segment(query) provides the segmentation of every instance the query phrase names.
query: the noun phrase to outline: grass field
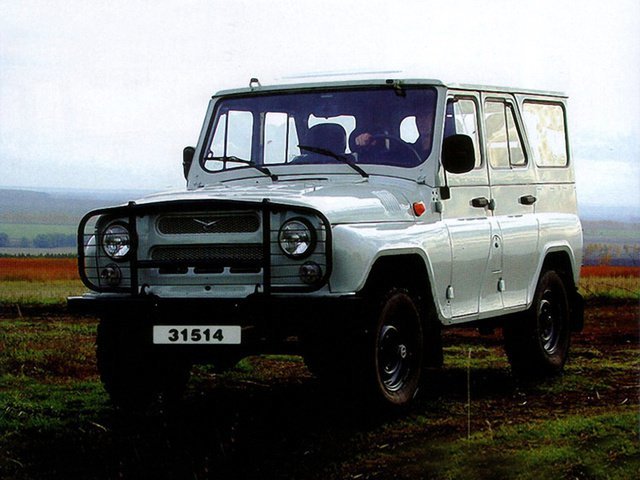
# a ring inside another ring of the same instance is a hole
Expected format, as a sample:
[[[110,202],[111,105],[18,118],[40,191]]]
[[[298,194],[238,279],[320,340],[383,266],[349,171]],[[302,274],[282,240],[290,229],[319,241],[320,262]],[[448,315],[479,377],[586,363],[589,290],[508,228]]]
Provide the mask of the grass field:
[[[177,409],[130,416],[113,410],[100,384],[94,357],[96,320],[55,315],[22,318],[0,317],[0,478],[5,480],[149,478],[160,479],[197,479],[294,478],[311,480],[402,479],[470,480],[483,479],[635,479],[640,467],[637,372],[640,367],[636,314],[626,307],[588,307],[585,331],[576,337],[564,376],[531,384],[512,377],[498,336],[480,337],[467,331],[448,331],[445,336],[445,368],[430,373],[429,389],[411,410],[399,416],[386,416],[352,408],[339,393],[321,386],[306,369],[299,356],[250,357],[223,375],[203,366],[195,367],[186,397]]]
[[[24,306],[37,305],[64,305],[68,296],[82,294],[86,289],[78,277],[76,258],[39,258],[0,258],[0,304],[11,305],[19,304]]]
[[[640,300],[640,267],[595,266],[586,266],[582,268],[580,284],[580,288],[581,292],[586,299],[617,300]]]

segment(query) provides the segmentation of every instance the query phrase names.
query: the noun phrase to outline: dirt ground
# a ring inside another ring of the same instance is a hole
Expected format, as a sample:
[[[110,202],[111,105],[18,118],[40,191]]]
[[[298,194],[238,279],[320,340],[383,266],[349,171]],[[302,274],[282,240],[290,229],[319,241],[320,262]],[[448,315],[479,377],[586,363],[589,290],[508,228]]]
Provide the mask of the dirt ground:
[[[196,371],[182,405],[175,411],[127,417],[111,409],[106,400],[89,423],[66,422],[62,430],[43,430],[11,447],[29,468],[13,471],[14,478],[180,478],[200,479],[219,478],[309,479],[432,478],[428,473],[418,475],[412,465],[424,464],[435,451],[432,446],[465,439],[468,433],[497,431],[503,426],[522,425],[574,415],[588,416],[638,406],[639,305],[633,304],[587,306],[584,332],[573,337],[572,356],[562,377],[537,384],[522,383],[511,375],[503,350],[500,332],[484,336],[469,330],[453,329],[445,332],[445,368],[431,373],[429,386],[415,406],[400,416],[388,417],[347,406],[339,390],[324,386],[311,376],[300,359],[272,357],[250,359],[244,369],[220,376],[207,370]],[[467,397],[470,392],[471,405],[467,409]],[[470,350],[471,368],[467,369]]]

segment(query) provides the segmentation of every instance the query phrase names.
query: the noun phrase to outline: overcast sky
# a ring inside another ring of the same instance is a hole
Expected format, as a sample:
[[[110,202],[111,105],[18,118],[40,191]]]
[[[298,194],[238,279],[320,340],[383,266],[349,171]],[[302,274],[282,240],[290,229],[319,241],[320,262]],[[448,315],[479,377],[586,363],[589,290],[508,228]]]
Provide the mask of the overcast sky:
[[[449,1],[303,0],[242,1],[238,0],[126,1],[56,1],[0,0],[0,186],[95,188],[158,189],[182,187],[181,149],[196,142],[209,97],[219,89],[248,85],[251,76],[269,84],[281,77],[312,72],[332,72],[400,70],[413,76],[463,83],[480,83],[565,91],[570,97],[570,131],[577,173],[579,198],[584,203],[640,205],[640,2],[634,0]]]

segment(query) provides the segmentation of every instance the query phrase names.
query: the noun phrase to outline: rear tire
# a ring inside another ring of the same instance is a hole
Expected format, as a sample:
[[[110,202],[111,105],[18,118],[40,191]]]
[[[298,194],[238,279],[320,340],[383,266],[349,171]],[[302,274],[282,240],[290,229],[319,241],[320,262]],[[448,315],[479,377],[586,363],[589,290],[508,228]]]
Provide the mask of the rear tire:
[[[541,377],[557,375],[561,372],[568,357],[570,341],[570,312],[567,291],[561,276],[555,270],[543,270],[540,276],[532,305],[524,314],[507,322],[503,329],[505,344],[505,349],[514,373],[521,376],[534,377]]]
[[[141,327],[138,319],[106,317],[100,320],[97,335],[97,363],[102,383],[112,402],[118,408],[128,411],[145,411],[155,402],[171,404],[180,399],[189,379],[191,366],[187,359],[174,355],[161,355],[153,351],[150,344],[151,334],[150,330]]]

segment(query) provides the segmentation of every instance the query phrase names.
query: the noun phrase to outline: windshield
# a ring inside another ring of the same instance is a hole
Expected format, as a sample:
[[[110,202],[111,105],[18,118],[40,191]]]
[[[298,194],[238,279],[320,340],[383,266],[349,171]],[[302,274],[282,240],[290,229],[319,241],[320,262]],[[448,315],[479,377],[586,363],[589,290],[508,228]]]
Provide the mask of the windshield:
[[[224,98],[218,102],[202,165],[208,172],[245,166],[258,166],[345,163],[365,175],[358,165],[386,165],[409,168],[419,165],[429,156],[432,146],[435,111],[437,94],[434,88],[387,88],[353,89],[338,91],[316,91],[305,93],[283,93]]]

